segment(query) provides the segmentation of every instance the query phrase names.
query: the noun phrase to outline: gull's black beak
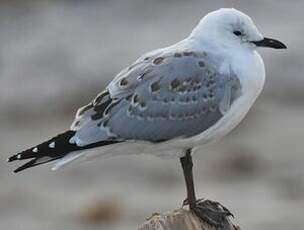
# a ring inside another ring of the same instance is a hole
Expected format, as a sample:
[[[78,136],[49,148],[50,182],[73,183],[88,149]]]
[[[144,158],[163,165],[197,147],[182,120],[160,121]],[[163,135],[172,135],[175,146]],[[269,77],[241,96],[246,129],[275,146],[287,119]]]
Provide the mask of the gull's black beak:
[[[278,49],[286,49],[287,47],[286,45],[279,41],[271,38],[268,38],[264,37],[264,39],[259,41],[252,41],[256,46],[261,47],[266,47]]]

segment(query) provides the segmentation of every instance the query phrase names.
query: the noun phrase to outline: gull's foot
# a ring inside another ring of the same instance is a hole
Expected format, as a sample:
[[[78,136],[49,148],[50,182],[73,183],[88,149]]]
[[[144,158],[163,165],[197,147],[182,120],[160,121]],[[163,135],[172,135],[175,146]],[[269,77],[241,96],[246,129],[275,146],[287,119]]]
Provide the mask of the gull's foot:
[[[215,227],[216,228],[222,228],[227,222],[227,217],[232,216],[233,218],[233,214],[225,207],[218,202],[213,201],[209,200],[200,199],[196,201],[196,205],[192,208],[190,208],[196,215],[198,217],[202,220],[210,225]],[[188,201],[186,199],[183,204],[184,205],[188,205]]]

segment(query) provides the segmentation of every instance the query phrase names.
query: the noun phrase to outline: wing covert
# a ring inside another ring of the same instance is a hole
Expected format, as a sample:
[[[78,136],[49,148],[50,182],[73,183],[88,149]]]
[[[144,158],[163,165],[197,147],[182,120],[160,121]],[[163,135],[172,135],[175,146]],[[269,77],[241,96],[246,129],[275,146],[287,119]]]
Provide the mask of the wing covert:
[[[232,73],[224,75],[216,71],[218,67],[209,55],[204,52],[197,52],[186,50],[182,50],[178,52],[157,52],[150,56],[148,55],[141,58],[132,65],[121,72],[109,85],[102,98],[102,109],[97,110],[93,102],[85,112],[86,121],[79,129],[78,139],[88,143],[97,139],[109,137],[125,140],[134,139],[153,141],[159,141],[166,140],[180,136],[191,136],[202,132],[217,122],[229,109],[231,105],[241,93],[240,83],[238,77]]]

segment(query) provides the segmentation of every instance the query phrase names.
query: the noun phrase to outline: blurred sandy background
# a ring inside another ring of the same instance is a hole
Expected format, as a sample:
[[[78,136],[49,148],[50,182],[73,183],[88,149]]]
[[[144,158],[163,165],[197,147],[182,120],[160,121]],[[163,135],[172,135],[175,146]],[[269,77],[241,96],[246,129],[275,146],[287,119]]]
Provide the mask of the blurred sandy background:
[[[237,0],[210,1],[194,0],[156,0],[50,1],[7,1],[1,0],[0,5],[0,142],[1,149],[0,178],[0,229],[25,230],[55,229],[60,230],[79,229],[134,230],[153,212],[159,212],[177,208],[185,197],[185,188],[179,161],[162,160],[149,156],[125,157],[78,165],[55,172],[49,171],[50,165],[32,169],[16,175],[10,174],[15,165],[8,165],[4,162],[9,155],[45,140],[69,127],[76,109],[90,100],[122,69],[144,52],[169,45],[185,37],[204,14],[221,7],[235,7],[250,15],[264,34],[281,40],[288,45],[288,50],[279,51],[267,49],[260,50],[266,64],[267,78],[264,92],[242,124],[219,144],[195,156],[195,177],[197,192],[200,196],[220,201],[231,210],[244,230],[303,229],[304,193],[304,158],[303,149],[304,127],[304,63],[303,45],[304,27],[304,1],[269,0],[265,1]]]

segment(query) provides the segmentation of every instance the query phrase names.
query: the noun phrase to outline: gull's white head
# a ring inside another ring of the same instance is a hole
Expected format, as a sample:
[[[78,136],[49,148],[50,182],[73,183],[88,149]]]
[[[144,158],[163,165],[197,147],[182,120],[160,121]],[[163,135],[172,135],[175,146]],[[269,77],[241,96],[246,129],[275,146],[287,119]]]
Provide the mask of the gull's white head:
[[[231,8],[224,8],[212,12],[207,14],[200,22],[197,26],[192,32],[190,36],[191,37],[205,40],[207,42],[211,42],[215,45],[225,48],[230,48],[243,47],[251,49],[254,49],[258,46],[276,48],[278,49],[287,47],[284,44],[274,39],[267,38],[262,35],[257,28],[250,17],[243,13],[235,9]]]

